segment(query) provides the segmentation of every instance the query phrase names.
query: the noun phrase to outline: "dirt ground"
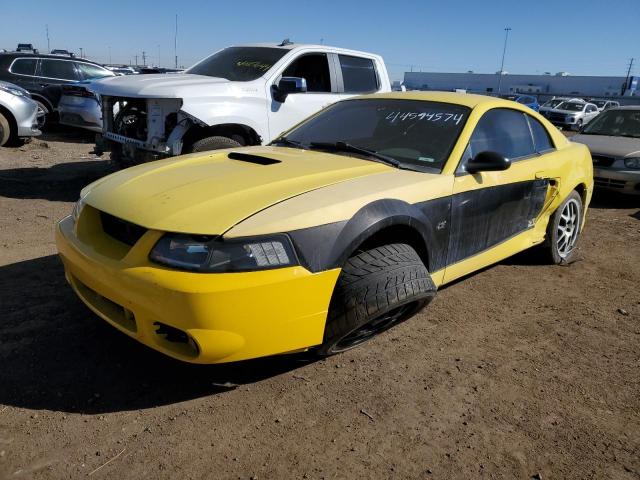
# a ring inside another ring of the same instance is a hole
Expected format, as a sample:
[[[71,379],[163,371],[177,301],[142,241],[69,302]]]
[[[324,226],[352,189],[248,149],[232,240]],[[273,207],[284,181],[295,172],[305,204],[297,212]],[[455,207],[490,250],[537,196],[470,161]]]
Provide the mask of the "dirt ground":
[[[640,198],[597,195],[590,209],[579,261],[565,268],[542,265],[529,253],[524,253],[442,289],[428,310],[356,350],[318,362],[303,356],[280,357],[220,366],[191,366],[165,358],[109,327],[82,305],[66,284],[53,240],[54,222],[69,213],[82,185],[110,172],[108,163],[90,154],[92,136],[57,130],[20,148],[0,148],[0,478],[17,479],[108,478],[132,479],[147,478],[195,479],[210,478],[373,478],[470,479],[475,478],[640,479]]]

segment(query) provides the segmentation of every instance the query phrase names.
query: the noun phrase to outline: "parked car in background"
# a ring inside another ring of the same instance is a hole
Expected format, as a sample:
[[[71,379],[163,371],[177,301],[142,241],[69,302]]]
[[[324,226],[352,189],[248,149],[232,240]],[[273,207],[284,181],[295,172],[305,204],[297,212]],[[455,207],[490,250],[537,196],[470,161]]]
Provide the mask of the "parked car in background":
[[[501,98],[507,99],[524,105],[530,108],[535,111],[538,111],[540,106],[536,97],[531,95],[517,94],[513,94],[509,95],[502,95]]]
[[[100,100],[98,95],[90,89],[91,81],[85,81],[62,86],[62,94],[58,105],[59,123],[65,125],[86,129],[99,133],[102,131],[102,113]]]
[[[63,219],[56,228],[56,243],[68,281],[77,295],[92,311],[115,328],[146,345],[176,359],[200,364],[229,362],[310,349],[324,357],[354,348],[416,314],[431,301],[439,287],[536,245],[541,258],[551,264],[569,264],[574,257],[592,193],[593,175],[588,148],[568,141],[564,135],[525,106],[487,96],[438,92],[400,92],[365,96],[336,102],[287,131],[270,145],[228,149],[138,166],[105,177],[84,188],[72,214]],[[511,286],[512,278],[505,277],[505,286]]]
[[[204,59],[183,73],[127,76],[105,79],[93,83],[91,89],[100,96],[103,110],[103,140],[96,145],[111,151],[111,158],[122,166],[192,152],[266,143],[308,116],[336,101],[358,94],[390,91],[389,78],[382,57],[373,54],[320,45],[306,45],[283,42],[279,44],[255,44],[225,48]],[[114,105],[119,105],[118,114],[114,113]]]
[[[554,109],[563,102],[569,100],[569,98],[563,97],[555,97],[551,99],[540,105],[538,112],[542,115],[546,115],[546,113]]]
[[[16,52],[28,53],[32,53],[37,54],[38,50],[34,48],[32,44],[28,43],[19,43],[16,48]]]
[[[50,55],[12,52],[0,54],[0,80],[7,81],[20,86],[30,92],[34,101],[38,104],[41,110],[45,115],[45,123],[56,112],[62,91],[62,86],[85,80],[92,80],[106,77],[115,76],[115,74],[96,63],[81,59]]]
[[[592,103],[576,101],[571,100],[563,102],[545,115],[554,125],[568,129],[578,130],[595,118],[599,113],[597,106]]]
[[[594,166],[594,181],[597,188],[617,191],[631,194],[640,195],[640,106],[627,106],[608,109],[600,115],[577,135],[571,138],[572,141],[587,145],[591,152]]]
[[[40,134],[38,126],[38,119],[39,111],[38,106],[31,98],[29,92],[18,86],[10,83],[0,81],[0,147],[19,138],[36,136]]]
[[[606,100],[593,100],[592,103],[595,104],[599,111],[600,112],[602,112],[611,108],[615,108],[620,106],[620,103],[618,101]]]
[[[71,58],[75,57],[75,54],[74,53],[64,49],[54,49],[49,53],[52,55],[57,55],[71,57]]]

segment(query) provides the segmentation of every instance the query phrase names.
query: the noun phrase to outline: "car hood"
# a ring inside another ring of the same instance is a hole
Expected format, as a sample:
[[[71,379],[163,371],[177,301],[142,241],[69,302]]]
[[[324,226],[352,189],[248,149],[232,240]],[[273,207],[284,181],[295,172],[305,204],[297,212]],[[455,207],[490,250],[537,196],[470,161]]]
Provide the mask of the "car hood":
[[[226,79],[201,75],[179,73],[177,74],[144,74],[110,77],[94,81],[91,86],[92,91],[104,95],[138,98],[181,98],[205,95],[211,93],[211,89],[224,89],[232,83]]]
[[[598,154],[617,157],[636,156],[640,156],[640,139],[626,137],[598,135],[579,134],[572,137],[571,141],[583,144],[588,147],[592,154]]]
[[[86,187],[81,194],[87,204],[97,209],[149,229],[196,234],[221,234],[248,217],[266,208],[290,198],[319,188],[369,175],[386,172],[393,169],[383,164],[347,156],[281,147],[247,147],[236,149],[187,155],[141,165],[112,174]],[[228,158],[232,152],[250,154],[257,157],[257,161],[266,158],[276,162],[268,165],[253,163],[251,158],[241,160]]]

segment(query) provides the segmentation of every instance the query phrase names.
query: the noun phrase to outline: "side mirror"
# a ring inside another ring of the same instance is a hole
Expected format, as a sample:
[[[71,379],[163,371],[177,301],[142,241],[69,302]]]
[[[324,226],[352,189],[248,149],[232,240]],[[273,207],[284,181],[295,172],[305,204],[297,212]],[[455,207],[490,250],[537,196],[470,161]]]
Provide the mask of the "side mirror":
[[[475,173],[485,171],[503,171],[508,169],[511,165],[511,161],[498,153],[490,151],[479,152],[474,158],[468,160],[465,166],[465,170],[469,173]]]
[[[292,93],[302,93],[307,92],[307,86],[306,79],[301,77],[282,77],[277,85],[272,85],[272,90],[274,99],[281,103],[284,102],[287,96]]]

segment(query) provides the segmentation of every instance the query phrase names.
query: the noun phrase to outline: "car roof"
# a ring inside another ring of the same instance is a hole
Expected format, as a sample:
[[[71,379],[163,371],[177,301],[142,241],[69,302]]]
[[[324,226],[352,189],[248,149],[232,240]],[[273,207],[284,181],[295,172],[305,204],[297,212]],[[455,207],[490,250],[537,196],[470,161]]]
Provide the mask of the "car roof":
[[[38,59],[43,58],[48,59],[65,60],[79,61],[95,65],[102,67],[100,63],[95,62],[83,58],[73,57],[68,57],[60,55],[42,54],[36,54],[29,52],[0,52],[0,57],[14,57],[27,58],[32,57]]]
[[[624,106],[620,106],[611,108],[609,111],[614,110],[639,110],[640,112],[640,105],[628,105]]]
[[[244,44],[230,45],[230,47],[259,47],[278,48],[291,51],[292,50],[310,49],[329,50],[337,51],[362,56],[381,58],[376,54],[371,52],[355,50],[323,44],[290,43],[283,45],[280,43],[248,43]]]
[[[512,107],[514,102],[496,97],[475,94],[451,92],[433,91],[409,91],[405,92],[396,92],[366,95],[358,97],[363,99],[374,98],[396,99],[409,100],[428,101],[457,104],[473,108],[482,104]]]

